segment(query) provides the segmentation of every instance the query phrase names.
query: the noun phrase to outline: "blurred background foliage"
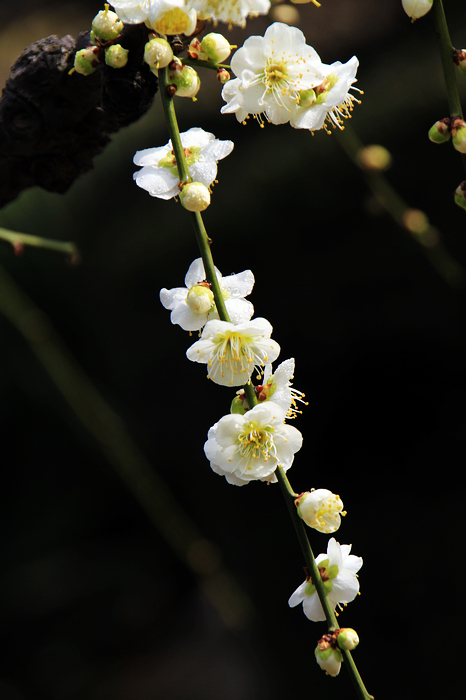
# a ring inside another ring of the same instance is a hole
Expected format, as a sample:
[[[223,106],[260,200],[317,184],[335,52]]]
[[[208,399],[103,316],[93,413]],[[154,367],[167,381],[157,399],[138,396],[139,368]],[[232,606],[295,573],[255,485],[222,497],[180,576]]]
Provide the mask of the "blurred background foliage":
[[[16,328],[1,317],[0,409],[4,450],[0,595],[2,648],[0,698],[9,700],[276,700],[302,694],[352,695],[344,669],[338,679],[327,679],[315,665],[313,649],[325,626],[309,623],[299,609],[288,610],[287,598],[303,580],[302,559],[278,487],[255,483],[239,490],[212,473],[202,451],[208,428],[229,410],[230,395],[206,380],[204,368],[185,361],[185,351],[193,339],[171,323],[157,296],[161,287],[181,286],[189,263],[198,256],[189,221],[180,206],[151,198],[132,183],[134,151],[166,143],[167,135],[158,99],[141,121],[115,135],[93,170],[62,196],[31,188],[0,212],[0,227],[78,243],[82,264],[71,267],[58,254],[30,248],[17,258],[8,243],[0,243],[0,263],[47,316],[178,503],[205,539],[179,557],[118,475],[92,435],[77,418]],[[225,275],[251,267],[257,280],[251,297],[258,315],[270,319],[284,358],[296,357],[295,386],[306,392],[309,405],[295,423],[305,436],[289,477],[296,491],[325,486],[342,495],[348,514],[337,537],[365,561],[360,577],[362,595],[341,615],[341,624],[356,627],[362,641],[354,656],[370,693],[414,697],[421,672],[428,674],[430,695],[454,695],[457,681],[444,658],[459,654],[446,643],[452,630],[446,604],[456,605],[463,591],[462,503],[453,498],[463,474],[466,421],[464,286],[450,284],[437,272],[417,239],[395,225],[369,192],[360,173],[344,154],[337,138],[269,125],[239,125],[233,116],[220,116],[220,88],[213,74],[203,75],[198,102],[177,101],[180,130],[198,126],[235,142],[235,152],[219,165],[219,181],[205,219],[216,264]],[[429,127],[448,113],[432,18],[411,24],[397,1],[323,0],[322,7],[300,6],[298,25],[326,63],[359,56],[359,85],[365,93],[350,123],[364,143],[382,143],[394,156],[387,177],[410,206],[426,211],[450,255],[466,268],[466,214],[453,204],[453,191],[464,177],[460,157],[450,146],[438,147],[426,140]],[[14,60],[29,43],[50,34],[73,34],[86,30],[101,5],[91,0],[67,3],[3,0],[0,12],[1,72],[4,83]],[[466,45],[465,3],[446,2],[454,46]],[[263,34],[270,18],[259,18],[227,35],[239,46],[249,34]],[[325,551],[327,537],[311,532],[315,554]]]

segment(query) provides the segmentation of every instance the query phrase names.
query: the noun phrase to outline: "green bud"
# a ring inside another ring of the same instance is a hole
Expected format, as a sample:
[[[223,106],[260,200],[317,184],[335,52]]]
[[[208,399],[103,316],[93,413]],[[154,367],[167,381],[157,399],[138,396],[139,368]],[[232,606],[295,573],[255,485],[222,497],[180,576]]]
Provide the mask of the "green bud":
[[[448,141],[451,137],[451,121],[449,118],[445,118],[436,122],[430,129],[428,133],[429,138],[432,142],[437,143],[444,143]]]
[[[116,13],[109,11],[109,5],[105,3],[105,10],[99,12],[94,19],[92,23],[92,29],[94,36],[105,42],[113,40],[119,36],[123,30],[124,26],[123,22],[119,18]]]
[[[466,153],[466,124],[463,122],[461,126],[453,128],[452,130],[453,138],[452,140],[454,148],[458,151],[462,153]],[[460,120],[456,120],[457,124]]]
[[[99,49],[96,47],[87,47],[76,52],[74,62],[74,67],[77,72],[86,76],[92,74],[96,69],[100,61],[99,56]]]
[[[207,187],[201,183],[197,182],[192,182],[186,184],[181,191],[180,196],[181,204],[188,210],[194,212],[200,212],[205,210],[210,204],[210,193]]]
[[[454,200],[457,205],[466,210],[466,181],[462,181],[455,191]]]
[[[244,405],[244,401],[238,394],[233,400],[231,403],[230,409],[230,413],[235,414],[239,414],[243,415],[246,413],[246,409]]]
[[[466,52],[465,48],[460,50],[455,50],[453,57],[455,63],[459,69],[462,74],[466,75]]]
[[[198,74],[192,67],[185,65],[183,66],[180,61],[176,61],[174,67],[168,72],[168,83],[175,86],[176,90],[175,94],[180,97],[190,97],[194,98],[200,87],[200,80]]]
[[[213,62],[214,63],[220,63],[227,59],[231,52],[231,47],[228,41],[223,35],[216,33],[210,33],[201,40],[200,47],[199,59]]]
[[[115,69],[122,68],[127,65],[128,59],[128,50],[123,48],[120,44],[116,44],[111,46],[106,50],[105,55],[105,60],[107,65]]]

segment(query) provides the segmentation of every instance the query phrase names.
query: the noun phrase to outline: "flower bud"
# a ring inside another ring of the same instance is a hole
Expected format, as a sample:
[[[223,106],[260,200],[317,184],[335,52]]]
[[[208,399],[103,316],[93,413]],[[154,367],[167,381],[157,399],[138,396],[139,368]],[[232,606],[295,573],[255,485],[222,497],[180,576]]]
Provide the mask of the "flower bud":
[[[390,166],[392,161],[392,157],[389,151],[381,145],[373,144],[362,148],[358,154],[358,158],[361,168],[371,171],[382,171],[387,170]]]
[[[339,496],[326,489],[318,489],[313,491],[303,493],[294,501],[297,508],[298,514],[308,526],[324,533],[333,533],[338,529],[341,523],[341,515],[347,515],[343,510],[343,504]]]
[[[315,104],[317,99],[315,92],[312,88],[307,90],[302,90],[299,92],[298,103],[299,107],[308,108]]]
[[[200,313],[202,314],[207,313],[212,309],[214,302],[214,296],[210,288],[204,285],[193,285],[187,294],[186,301],[190,309],[196,313]]]
[[[234,414],[238,414],[245,415],[246,411],[244,396],[244,391],[242,396],[238,395],[232,400],[230,408],[230,413]]]
[[[187,51],[189,57],[193,59],[198,59],[200,51],[200,41],[196,38],[194,38],[190,43],[188,48]]]
[[[339,649],[334,649],[328,644],[320,640],[315,650],[315,656],[318,664],[328,675],[336,677],[339,674],[343,657]]]
[[[151,68],[156,70],[160,68],[163,68],[169,65],[173,58],[173,52],[171,47],[167,40],[158,37],[152,39],[145,44],[144,56],[144,60]]]
[[[76,52],[74,62],[74,67],[77,72],[84,75],[90,75],[95,71],[100,61],[99,56],[99,49],[96,47],[87,47]]]
[[[231,52],[231,47],[228,41],[223,35],[216,33],[210,33],[201,40],[200,47],[199,59],[213,62],[214,63],[220,63],[227,59]]]
[[[433,0],[402,0],[403,8],[408,16],[412,18],[413,21],[418,18],[428,13],[432,8]]]
[[[457,205],[466,210],[466,181],[463,181],[455,190],[454,200]]]
[[[207,187],[201,183],[197,182],[192,182],[186,184],[181,191],[180,196],[181,204],[188,210],[194,212],[200,212],[205,210],[210,204],[210,193]]]
[[[198,74],[192,67],[185,65],[183,66],[179,60],[171,62],[168,74],[168,83],[176,87],[176,95],[180,97],[190,97],[194,98],[200,87],[200,80]]]
[[[94,37],[95,37],[105,42],[113,40],[119,36],[123,30],[124,26],[123,22],[119,18],[117,14],[109,10],[109,5],[105,3],[105,10],[101,11],[97,14],[92,22],[92,29]]]
[[[452,141],[454,148],[458,151],[462,153],[466,153],[466,124],[464,121],[462,124],[452,129],[452,133],[453,137]],[[456,124],[457,123],[463,120],[456,120]]]
[[[338,646],[342,649],[345,649],[350,651],[354,649],[359,643],[359,639],[358,635],[354,629],[350,628],[342,628],[339,632],[337,639]]]
[[[222,68],[217,71],[217,79],[220,83],[224,84],[230,80],[230,73],[225,69]]]
[[[114,44],[107,49],[105,53],[105,61],[107,65],[113,68],[117,69],[126,66],[128,59],[128,50],[123,48],[120,44]]]
[[[448,141],[451,137],[451,120],[448,118],[444,118],[444,119],[437,121],[430,129],[428,133],[429,138],[432,142],[437,143],[443,143]]]
[[[455,63],[458,67],[461,72],[466,75],[466,52],[465,48],[460,50],[455,50],[454,53],[453,58]]]

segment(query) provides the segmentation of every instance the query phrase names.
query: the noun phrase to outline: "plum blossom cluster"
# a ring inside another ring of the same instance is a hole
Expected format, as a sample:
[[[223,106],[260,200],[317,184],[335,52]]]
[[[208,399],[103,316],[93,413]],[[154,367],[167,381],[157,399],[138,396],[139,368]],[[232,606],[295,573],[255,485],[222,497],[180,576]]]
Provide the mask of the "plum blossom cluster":
[[[247,39],[242,47],[235,52],[231,61],[231,69],[237,77],[225,84],[221,95],[227,104],[220,109],[223,114],[234,113],[238,121],[244,122],[251,114],[262,123],[264,118],[274,124],[290,123],[292,127],[314,131],[331,125],[342,129],[343,119],[349,118],[356,100],[349,90],[359,90],[353,86],[359,61],[354,56],[345,65],[338,61],[329,65],[324,64],[315,50],[306,44],[305,37],[299,29],[278,22],[271,25],[266,31],[264,37],[252,36]]]

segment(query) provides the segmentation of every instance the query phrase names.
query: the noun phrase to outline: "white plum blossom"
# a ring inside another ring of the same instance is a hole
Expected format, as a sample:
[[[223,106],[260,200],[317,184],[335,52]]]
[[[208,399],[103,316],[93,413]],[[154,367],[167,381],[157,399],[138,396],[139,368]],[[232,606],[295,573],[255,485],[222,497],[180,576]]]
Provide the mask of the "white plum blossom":
[[[266,362],[275,360],[279,356],[280,348],[277,342],[270,338],[273,329],[270,323],[264,318],[256,318],[237,325],[219,320],[208,321],[202,332],[201,338],[190,347],[186,353],[189,360],[201,363],[207,364],[208,378],[218,384],[225,386],[241,386],[246,384],[250,379],[255,367],[262,367]]]
[[[326,127],[326,122],[341,129],[343,119],[349,117],[356,99],[349,92],[356,79],[356,74],[359,63],[354,55],[347,63],[343,64],[338,61],[330,65],[322,64],[324,78],[320,85],[313,90],[314,95],[310,101],[307,95],[307,100],[296,104],[290,122],[292,127],[312,130],[317,130]],[[309,105],[305,106],[307,101]]]
[[[281,23],[275,23],[268,28],[263,38],[258,36],[250,37],[234,55],[231,62],[231,69],[237,77],[225,84],[221,97],[228,103],[221,108],[222,114],[235,113],[237,120],[243,122],[251,113],[262,123],[262,114],[273,124],[290,123],[292,127],[313,130],[325,128],[327,123],[341,129],[343,118],[348,118],[356,100],[349,92],[353,87],[358,64],[357,58],[353,57],[345,65],[338,61],[330,65],[323,64],[315,50],[305,44],[305,38],[300,30]]]
[[[343,504],[339,496],[326,489],[318,489],[310,492],[306,492],[302,494],[294,501],[299,515],[308,526],[327,534],[335,532],[340,527],[341,521],[341,515],[347,515],[343,510]]]
[[[318,664],[329,676],[336,677],[340,673],[343,656],[341,652],[338,648],[333,648],[324,642],[323,645],[319,643],[315,650],[315,656]]]
[[[185,287],[169,289],[163,288],[160,292],[160,299],[163,306],[171,311],[170,319],[173,324],[178,324],[186,331],[198,331],[210,320],[219,318],[210,286],[206,280],[206,276],[202,259],[198,258],[192,262],[185,277]],[[253,304],[244,298],[251,293],[254,283],[254,276],[251,269],[224,277],[216,267],[215,271],[228,314],[232,323],[236,325],[250,320],[254,311]]]
[[[126,23],[145,23],[149,28],[166,35],[172,35],[184,33],[188,36],[193,33],[197,22],[197,15],[195,10],[187,6],[184,0],[112,0],[112,4],[121,20]]]
[[[316,559],[327,594],[328,599],[334,609],[337,605],[352,602],[359,592],[359,582],[356,575],[363,563],[362,558],[350,554],[351,545],[341,545],[332,537],[328,542],[327,554],[320,554]],[[325,621],[325,615],[314,585],[309,576],[308,579],[297,588],[288,601],[290,607],[294,607],[302,603],[304,613],[309,620],[316,621]]]
[[[222,98],[228,103],[221,108],[222,114],[235,113],[238,121],[243,122],[249,114],[256,115],[264,114],[268,120],[275,124],[279,124],[289,122],[302,90],[309,90],[321,84],[324,76],[320,59],[316,51],[305,43],[305,37],[300,30],[282,23],[274,23],[266,31],[264,37],[252,36],[247,39],[242,47],[236,51],[231,60],[231,69],[237,77],[226,83],[222,91]]]
[[[133,175],[138,186],[146,190],[152,196],[168,200],[179,194],[179,187],[180,181],[175,158],[170,140],[165,146],[146,149],[136,152],[133,160],[136,165],[143,167]],[[208,187],[213,183],[217,175],[217,162],[230,154],[234,146],[233,142],[217,140],[214,135],[198,127],[194,127],[180,135],[187,163],[188,173],[192,181],[199,182]]]
[[[246,26],[246,19],[251,16],[253,17],[258,15],[267,14],[270,8],[270,0],[187,0],[187,6],[196,10],[200,19],[209,19],[214,22],[221,21],[233,25],[238,25],[242,27]]]
[[[225,477],[228,483],[241,486],[255,480],[276,482],[274,472],[279,465],[286,471],[292,465],[295,453],[302,447],[302,435],[297,429],[284,423],[285,411],[273,402],[266,402],[258,405],[243,415],[231,414],[223,417],[209,431],[204,450],[214,472]]]
[[[297,407],[298,401],[307,405],[303,400],[305,395],[291,385],[291,379],[293,379],[295,364],[294,357],[282,362],[273,373],[272,370],[272,363],[267,363],[265,367],[263,379],[262,392],[266,400],[271,400],[286,409],[286,414],[288,418],[295,418],[297,414],[301,412]],[[258,400],[263,400],[260,395]]]

